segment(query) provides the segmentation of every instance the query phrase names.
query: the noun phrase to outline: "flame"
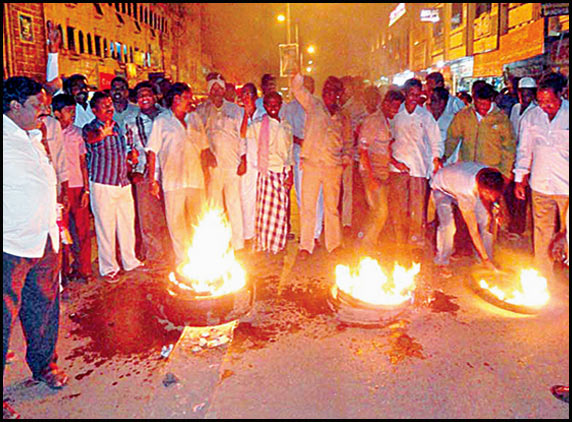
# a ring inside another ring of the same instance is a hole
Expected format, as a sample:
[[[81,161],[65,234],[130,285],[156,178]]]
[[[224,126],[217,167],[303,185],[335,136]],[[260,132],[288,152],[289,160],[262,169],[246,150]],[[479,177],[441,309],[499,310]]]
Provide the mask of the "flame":
[[[479,284],[482,289],[487,290],[500,300],[513,305],[533,307],[539,307],[544,305],[549,301],[550,297],[547,287],[547,280],[534,270],[522,270],[520,278],[520,290],[514,290],[511,296],[496,286],[489,286],[487,282],[481,279]]]
[[[412,293],[415,288],[415,276],[420,272],[420,265],[415,263],[409,271],[397,264],[396,263],[393,275],[393,280],[390,281],[381,268],[378,262],[368,257],[362,259],[357,272],[351,272],[349,267],[342,265],[336,266],[336,280],[337,288],[344,292],[361,301],[377,305],[398,305],[412,298]]]
[[[182,275],[192,281],[192,285],[178,281],[174,273],[169,274],[169,280],[184,290],[190,290],[200,293],[205,293],[215,296],[221,296],[239,290],[246,285],[246,274],[234,257],[234,253],[230,246],[232,233],[229,225],[221,209],[211,209],[206,212],[196,227],[192,243],[187,253],[188,262],[182,265],[179,270]]]

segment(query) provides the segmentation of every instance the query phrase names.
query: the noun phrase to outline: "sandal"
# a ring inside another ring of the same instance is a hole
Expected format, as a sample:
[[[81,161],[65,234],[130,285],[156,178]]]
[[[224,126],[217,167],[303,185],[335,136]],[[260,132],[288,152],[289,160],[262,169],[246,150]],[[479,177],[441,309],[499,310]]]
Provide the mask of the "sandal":
[[[54,389],[60,389],[64,387],[68,382],[69,378],[67,374],[62,370],[54,363],[51,363],[38,375],[34,377],[37,380],[43,382],[47,384],[49,388]]]

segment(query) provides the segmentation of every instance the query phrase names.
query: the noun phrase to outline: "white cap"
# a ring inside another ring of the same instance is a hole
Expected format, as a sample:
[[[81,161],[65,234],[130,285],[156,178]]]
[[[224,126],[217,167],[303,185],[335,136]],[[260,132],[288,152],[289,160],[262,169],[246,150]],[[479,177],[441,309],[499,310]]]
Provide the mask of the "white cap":
[[[518,83],[518,88],[528,88],[530,89],[537,88],[537,86],[536,82],[533,78],[529,77],[525,77],[521,79],[520,79]]]

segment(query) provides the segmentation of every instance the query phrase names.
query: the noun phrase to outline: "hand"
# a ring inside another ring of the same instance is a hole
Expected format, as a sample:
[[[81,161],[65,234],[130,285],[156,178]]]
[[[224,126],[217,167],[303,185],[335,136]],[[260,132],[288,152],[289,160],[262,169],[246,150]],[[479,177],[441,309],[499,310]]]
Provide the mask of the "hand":
[[[517,182],[515,185],[515,191],[514,189],[515,197],[520,200],[525,200],[526,196],[526,185],[522,182]]]
[[[297,136],[293,136],[293,142],[298,145],[300,146],[304,145],[303,144],[304,139],[296,137]]]
[[[237,171],[237,175],[240,176],[244,175],[246,173],[247,169],[247,167],[246,156],[242,156],[241,159],[241,161],[238,167]]]
[[[106,139],[105,138],[113,135],[114,134],[114,130],[115,122],[112,120],[108,120],[110,121],[105,122],[104,126],[100,129],[100,140]]]
[[[153,180],[150,185],[150,191],[149,191],[152,196],[158,199],[160,199],[160,188],[159,183],[155,180]]]
[[[63,205],[63,209],[64,213],[65,213],[69,212],[71,204],[70,204],[68,195],[66,194],[62,194],[59,202],[60,203]]]
[[[89,203],[89,192],[85,190],[82,193],[80,204],[80,207],[83,208],[87,207]]]
[[[443,169],[443,160],[440,158],[434,158],[433,163],[434,169],[433,174],[437,173],[442,167]]]
[[[134,184],[138,184],[145,180],[144,175],[138,172],[135,172],[131,173],[131,182]]]
[[[216,168],[218,164],[217,161],[216,157],[212,152],[210,149],[206,149],[202,151],[203,159],[206,163],[207,166],[210,167]]]
[[[135,167],[139,162],[138,156],[139,158],[139,153],[137,150],[133,149],[127,154],[127,158],[128,162],[131,166],[131,167]]]
[[[60,48],[61,40],[61,33],[51,21],[47,21],[47,30],[48,52],[51,53],[58,53]]]
[[[286,190],[290,191],[293,185],[294,181],[293,175],[293,171],[291,170],[290,170],[284,184]]]
[[[402,172],[406,172],[409,173],[410,171],[409,167],[406,165],[400,162],[397,162],[393,164],[396,168]]]

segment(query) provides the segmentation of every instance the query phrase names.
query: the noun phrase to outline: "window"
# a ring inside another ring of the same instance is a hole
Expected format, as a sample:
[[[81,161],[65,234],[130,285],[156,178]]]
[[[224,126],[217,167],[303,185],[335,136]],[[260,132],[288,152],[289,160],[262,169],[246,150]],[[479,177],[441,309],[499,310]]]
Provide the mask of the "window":
[[[113,59],[117,58],[116,57],[115,49],[115,45],[113,41],[110,41],[109,44],[110,57]]]
[[[443,10],[444,9],[441,8],[437,9],[439,14],[439,21],[434,23],[433,26],[433,36],[434,38],[438,38],[442,37],[444,32],[443,15]]]
[[[71,27],[68,26],[67,29],[68,49],[69,50],[74,52],[76,51],[75,38],[75,28]]]
[[[129,62],[132,63],[134,62],[134,55],[133,48],[131,47],[129,47]]]
[[[149,15],[148,9],[146,7],[144,10],[144,23],[147,24],[149,23],[148,19]]]
[[[131,3],[127,3],[126,8],[127,6],[127,13],[130,17],[132,14]]]
[[[476,18],[478,18],[482,15],[486,13],[490,13],[492,9],[492,3],[477,3],[476,6]]]
[[[138,18],[138,9],[136,3],[133,3],[133,16],[136,21]]]
[[[119,62],[123,61],[122,60],[122,50],[121,45],[118,41],[115,45],[116,53],[116,57]]]
[[[121,3],[121,13],[126,13],[126,5],[125,3]]]
[[[109,53],[108,44],[109,46],[107,39],[104,39],[103,42],[103,57],[105,58],[109,57]]]
[[[119,12],[120,12],[120,4],[118,3],[114,3],[116,11]]]
[[[57,26],[57,30],[58,30],[60,34],[61,44],[63,47],[64,43],[64,36],[63,29],[61,25],[61,24]]]
[[[85,53],[84,36],[82,31],[79,31],[78,35],[79,47],[79,52],[80,54],[84,54]]]
[[[144,13],[143,6],[140,6],[139,9],[139,19],[142,23],[143,21]]]
[[[97,14],[101,16],[103,16],[103,10],[102,10],[100,5],[97,3],[91,3],[93,4],[96,11],[96,15]]]
[[[88,54],[92,55],[93,53],[92,43],[92,39],[91,34],[88,34],[86,38],[87,46],[87,50]]]
[[[95,46],[95,53],[98,57],[102,57],[101,44],[101,37],[96,35],[94,38]]]
[[[463,3],[453,3],[452,6],[451,27],[452,31],[453,30],[461,26],[463,22]]]

